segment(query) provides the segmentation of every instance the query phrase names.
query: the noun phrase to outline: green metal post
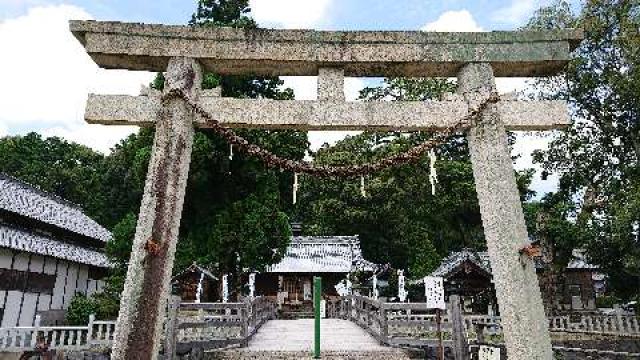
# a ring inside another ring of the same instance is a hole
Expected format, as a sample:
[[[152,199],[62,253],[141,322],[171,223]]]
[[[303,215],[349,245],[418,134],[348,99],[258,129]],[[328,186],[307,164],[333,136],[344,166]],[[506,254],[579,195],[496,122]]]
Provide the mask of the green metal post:
[[[321,279],[320,277],[314,277],[314,299],[315,321],[315,327],[314,350],[314,359],[320,359],[320,342],[321,320],[320,316],[321,312],[320,310],[321,304],[321,294],[322,290]]]

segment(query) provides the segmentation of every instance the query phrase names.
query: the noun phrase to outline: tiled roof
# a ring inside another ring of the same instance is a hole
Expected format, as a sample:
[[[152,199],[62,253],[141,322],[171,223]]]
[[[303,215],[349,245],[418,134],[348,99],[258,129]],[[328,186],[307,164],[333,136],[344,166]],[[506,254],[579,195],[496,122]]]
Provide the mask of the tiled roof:
[[[488,253],[486,252],[477,252],[466,249],[459,252],[454,252],[444,259],[436,270],[431,273],[431,276],[446,277],[452,271],[466,260],[471,261],[491,274],[491,265]],[[590,264],[587,260],[583,250],[575,249],[572,253],[573,256],[567,265],[567,269],[598,269],[598,266]],[[543,264],[536,257],[535,262],[536,268],[542,268]]]
[[[459,252],[454,252],[442,261],[439,267],[431,273],[431,276],[442,277],[447,277],[448,274],[465,261],[468,260],[472,262],[484,270],[491,274],[491,269],[489,257],[486,252],[477,252],[467,249],[465,249]]]
[[[182,276],[191,273],[201,273],[208,277],[209,278],[216,281],[218,280],[218,278],[205,268],[196,264],[197,263],[193,263],[193,264],[173,277],[172,280],[173,282]]]
[[[0,208],[20,215],[46,223],[85,236],[106,242],[111,239],[111,233],[96,222],[83,213],[81,209],[75,205],[56,196],[40,190],[33,186],[16,179],[0,173]]]
[[[79,263],[105,268],[110,266],[108,259],[104,253],[65,242],[61,242],[45,236],[29,232],[18,228],[0,224],[0,247],[4,247],[8,248],[66,260]]]
[[[360,247],[360,242],[358,236],[293,236],[284,258],[279,263],[268,268],[266,272],[279,273],[347,273],[358,270],[371,271],[375,270],[375,264],[364,259]]]

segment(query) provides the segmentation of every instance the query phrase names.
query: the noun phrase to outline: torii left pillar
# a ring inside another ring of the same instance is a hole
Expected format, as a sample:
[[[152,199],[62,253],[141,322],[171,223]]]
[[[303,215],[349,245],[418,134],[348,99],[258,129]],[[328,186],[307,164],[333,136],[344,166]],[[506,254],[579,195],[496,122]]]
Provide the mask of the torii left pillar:
[[[194,113],[180,98],[170,100],[162,106],[158,113],[153,147],[130,260],[124,290],[121,297],[120,311],[113,342],[112,359],[121,360],[157,359],[159,353],[162,325],[174,259],[190,163],[194,131],[193,125]],[[181,89],[189,96],[195,99],[199,96],[202,79],[202,71],[198,62],[188,58],[170,58],[166,74],[165,93],[173,89]],[[151,331],[154,336],[147,336]]]

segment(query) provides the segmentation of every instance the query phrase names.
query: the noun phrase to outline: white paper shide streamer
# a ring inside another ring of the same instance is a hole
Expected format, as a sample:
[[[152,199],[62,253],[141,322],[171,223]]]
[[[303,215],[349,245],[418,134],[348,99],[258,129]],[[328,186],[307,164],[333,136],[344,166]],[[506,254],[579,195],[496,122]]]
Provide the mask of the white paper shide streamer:
[[[348,280],[343,280],[338,283],[338,284],[334,286],[339,296],[343,296],[342,297],[350,295],[350,285]]]
[[[249,297],[250,299],[254,299],[255,295],[255,283],[256,275],[255,273],[251,273],[249,276]]]
[[[228,279],[228,275],[224,274],[222,280],[222,287],[223,297],[222,302],[227,304],[229,296]]]
[[[437,174],[435,164],[436,166],[437,157],[435,152],[432,148],[429,153],[430,165],[430,171],[429,178],[432,190],[432,195],[435,195],[436,189],[436,185],[438,182]]]
[[[200,275],[200,276],[196,292],[196,297],[195,301],[196,303],[200,303],[201,301],[201,295],[203,290],[203,286],[204,274],[203,271]]]
[[[297,202],[297,194],[299,187],[298,177],[298,173],[296,173],[294,174],[293,193],[293,204],[296,204]]]
[[[360,189],[361,195],[362,197],[366,197],[365,183],[365,179],[364,176],[361,176],[360,181]]]
[[[373,277],[373,298],[374,300],[378,300],[379,295],[377,279],[377,275],[374,274]]]
[[[407,297],[407,293],[405,287],[405,280],[404,271],[402,270],[398,270],[398,297],[400,302],[405,302]]]

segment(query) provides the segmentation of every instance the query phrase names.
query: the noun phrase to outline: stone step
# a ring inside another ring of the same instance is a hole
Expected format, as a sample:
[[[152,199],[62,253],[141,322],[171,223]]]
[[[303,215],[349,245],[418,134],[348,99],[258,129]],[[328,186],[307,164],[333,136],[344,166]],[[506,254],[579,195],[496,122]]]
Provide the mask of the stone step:
[[[212,360],[265,360],[269,359],[282,360],[309,360],[314,359],[312,352],[292,351],[250,351],[239,349],[237,350],[215,351],[206,353],[205,359]],[[325,360],[357,360],[361,359],[374,360],[399,360],[424,359],[424,353],[420,351],[412,351],[396,349],[390,349],[387,351],[377,351],[373,352],[361,351],[322,351],[321,358]]]
[[[315,314],[312,312],[283,312],[278,315],[279,320],[280,319],[287,320],[306,319],[310,319],[314,318]]]

